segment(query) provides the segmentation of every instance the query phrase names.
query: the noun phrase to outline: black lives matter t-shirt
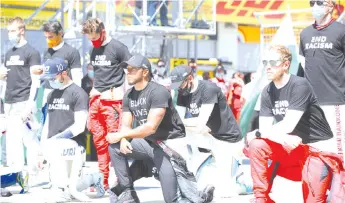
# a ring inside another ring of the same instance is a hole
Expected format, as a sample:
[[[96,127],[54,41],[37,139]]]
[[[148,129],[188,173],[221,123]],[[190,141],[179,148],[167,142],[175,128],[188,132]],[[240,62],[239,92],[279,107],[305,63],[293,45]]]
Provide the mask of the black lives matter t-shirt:
[[[145,138],[146,139],[153,142],[160,140],[172,139],[186,136],[185,135],[185,129],[181,119],[173,105],[172,99],[170,93],[165,87],[161,85],[151,81],[143,90],[137,91],[134,87],[128,90],[125,95],[123,101],[123,112],[131,112],[133,116],[134,120],[133,126],[136,127],[142,125],[146,123],[147,119],[150,109],[161,108],[165,108],[166,112],[155,134],[153,134]]]
[[[5,103],[13,103],[20,102],[28,100],[30,94],[30,90],[32,82],[30,72],[30,67],[36,65],[41,65],[41,59],[38,51],[35,50],[32,46],[27,43],[21,47],[18,48],[14,47],[7,52],[5,56],[5,67],[9,69],[7,80],[7,86],[5,94]]]
[[[194,117],[198,117],[200,112],[200,108],[202,104],[214,104],[214,108],[206,125],[211,129],[211,133],[215,138],[226,141],[232,142],[236,142],[242,139],[242,135],[239,127],[236,121],[232,112],[227,103],[224,95],[221,90],[216,84],[209,81],[200,80],[196,91],[186,96],[178,95],[177,101],[177,105],[180,106],[186,107],[186,118]]]
[[[98,90],[99,92],[103,92],[108,90],[114,87],[119,87],[124,83],[125,79],[125,73],[123,67],[119,67],[119,64],[124,61],[128,60],[131,56],[126,46],[120,42],[112,38],[109,43],[99,48],[92,48],[90,52],[91,59],[90,57],[91,64],[94,68],[94,88]]]
[[[303,143],[313,143],[322,140],[326,140],[332,138],[333,134],[327,121],[324,113],[320,107],[312,89],[309,83],[306,79],[297,76],[291,75],[288,83],[283,87],[278,90],[272,82],[267,86],[266,86],[262,92],[261,99],[261,105],[260,116],[266,116],[270,117],[273,116],[278,123],[283,120],[288,109],[292,110],[303,111],[304,113],[300,120],[291,134],[296,135],[302,138]]]
[[[312,86],[318,100],[321,105],[340,105],[345,104],[345,30],[345,25],[338,22],[333,22],[328,26],[318,31],[314,25],[312,25],[306,28],[301,32],[300,39],[300,55],[305,56],[305,76]]]
[[[79,52],[77,49],[71,46],[64,42],[64,44],[60,49],[56,50],[49,48],[44,52],[44,62],[48,60],[48,59],[57,58],[61,58],[67,61],[69,63],[68,64],[67,68],[69,77],[73,79],[71,75],[71,74],[70,70],[74,68],[81,68],[81,60]],[[46,84],[45,87],[49,89],[52,89],[49,84],[50,83],[44,83]]]
[[[69,86],[63,90],[55,89],[48,95],[47,104],[48,112],[47,110],[48,116],[48,139],[55,135],[62,132],[68,128],[75,123],[74,117],[74,113],[78,111],[88,111],[88,96],[84,90],[80,87],[73,83]],[[80,146],[86,147],[86,137],[83,133],[71,139],[76,141]]]

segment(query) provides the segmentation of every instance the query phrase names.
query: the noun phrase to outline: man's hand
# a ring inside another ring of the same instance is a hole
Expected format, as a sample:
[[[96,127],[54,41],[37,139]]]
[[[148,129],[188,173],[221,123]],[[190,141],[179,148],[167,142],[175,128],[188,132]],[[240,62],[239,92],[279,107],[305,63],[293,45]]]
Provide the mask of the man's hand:
[[[39,75],[43,74],[43,67],[41,66],[34,66],[36,67],[32,68],[32,73],[35,75]]]
[[[293,150],[298,147],[298,146],[302,144],[302,139],[300,137],[293,135],[285,135],[287,136],[283,136],[281,142],[282,140],[282,144],[286,151],[287,150],[289,152]]]
[[[114,133],[108,133],[106,137],[106,140],[111,144],[117,143],[120,142],[123,137],[123,134],[118,132]]]
[[[3,79],[5,79],[6,78],[8,74],[6,73],[0,73],[0,80]]]
[[[93,89],[90,91],[90,97],[97,96],[97,95],[101,95],[101,93],[97,90],[95,88],[91,88]]]
[[[132,147],[130,143],[131,142],[129,142],[124,138],[122,138],[120,144],[120,152],[124,154],[132,153],[133,148]]]
[[[1,66],[0,69],[0,79],[4,79],[7,78],[8,73],[6,73],[10,70],[6,68],[7,67]]]
[[[201,134],[207,134],[211,132],[211,129],[209,127],[205,126],[203,128],[193,127],[187,127],[186,125],[185,129],[186,127],[186,130],[194,133]]]

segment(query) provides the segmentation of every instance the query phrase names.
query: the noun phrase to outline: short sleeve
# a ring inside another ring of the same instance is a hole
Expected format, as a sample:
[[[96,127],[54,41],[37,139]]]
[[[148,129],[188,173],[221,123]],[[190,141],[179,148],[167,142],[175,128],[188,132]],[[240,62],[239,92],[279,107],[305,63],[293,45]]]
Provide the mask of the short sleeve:
[[[41,58],[39,52],[34,49],[32,49],[31,52],[31,54],[29,58],[29,62],[28,63],[30,67],[33,66],[42,64],[41,63]]]
[[[161,86],[160,87],[151,92],[150,99],[151,97],[151,102],[150,106],[151,109],[158,108],[168,108],[169,106],[169,99],[171,99],[171,96],[169,92],[165,87]]]
[[[289,109],[293,110],[306,111],[310,103],[313,93],[311,87],[306,80],[305,82],[297,87],[293,88],[293,89],[290,100],[289,101]]]
[[[203,88],[202,99],[201,97],[202,104],[214,104],[218,103],[218,94],[223,92],[221,92],[221,89],[215,84],[211,83],[209,84],[205,84],[207,85]]]
[[[273,117],[274,115],[272,111],[273,106],[272,105],[272,101],[271,103],[270,97],[268,93],[268,87],[264,88],[264,89],[261,94],[261,101],[260,112],[260,116],[269,117]]]
[[[70,57],[70,59],[69,64],[71,69],[74,68],[81,68],[81,60],[80,55],[77,49],[73,48],[73,51]]]
[[[301,33],[300,40],[299,51],[299,55],[306,57],[305,56],[304,51],[304,47],[302,38],[302,34]]]
[[[125,112],[129,112],[129,97],[128,99],[129,95],[129,91],[131,90],[128,90],[124,96],[123,98],[122,105],[122,111]]]
[[[121,44],[121,45],[118,49],[117,51],[116,49],[117,58],[119,62],[120,63],[124,61],[127,61],[131,56],[130,51],[129,53],[128,47],[123,44]]]
[[[77,86],[78,90],[75,95],[75,103],[74,110],[75,112],[80,111],[87,111],[89,106],[89,98],[87,94],[82,88],[78,87]]]

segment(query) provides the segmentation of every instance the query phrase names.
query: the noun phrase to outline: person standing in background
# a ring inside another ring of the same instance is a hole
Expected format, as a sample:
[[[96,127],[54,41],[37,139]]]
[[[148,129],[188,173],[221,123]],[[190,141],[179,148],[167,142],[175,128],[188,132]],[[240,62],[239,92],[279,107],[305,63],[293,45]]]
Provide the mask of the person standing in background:
[[[304,69],[305,78],[309,81],[324,112],[334,134],[334,138],[316,143],[313,146],[323,150],[337,153],[344,157],[345,143],[345,57],[345,26],[332,18],[332,14],[335,7],[336,1],[332,0],[317,1],[311,0],[310,5],[312,8],[312,14],[316,22],[301,31],[300,38],[300,53],[302,60],[301,64]]]
[[[99,167],[104,176],[104,186],[106,190],[110,187],[108,182],[110,157],[108,150],[109,143],[105,140],[107,133],[118,132],[122,113],[122,100],[126,88],[125,84],[125,73],[124,68],[120,66],[120,63],[129,59],[131,55],[124,44],[110,37],[107,33],[104,24],[100,19],[94,18],[84,22],[82,26],[82,33],[86,35],[93,45],[92,49],[90,51],[90,63],[94,69],[94,80],[93,87],[90,93],[90,104],[88,121],[87,126],[93,136],[94,142],[97,152]]]

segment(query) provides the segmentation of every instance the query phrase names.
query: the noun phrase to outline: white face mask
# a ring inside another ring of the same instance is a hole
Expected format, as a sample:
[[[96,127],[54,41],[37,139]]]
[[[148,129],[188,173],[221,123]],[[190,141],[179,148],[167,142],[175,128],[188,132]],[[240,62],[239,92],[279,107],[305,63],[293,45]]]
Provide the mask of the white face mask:
[[[162,68],[157,68],[157,74],[161,76],[164,76],[165,74],[166,68],[164,67]]]
[[[320,20],[326,15],[325,8],[324,6],[319,6],[315,4],[312,8],[312,15],[315,19],[315,20],[319,21]]]
[[[54,89],[61,89],[63,86],[64,85],[60,82],[56,80],[49,80],[49,82],[50,86]]]
[[[9,34],[8,35],[9,40],[12,45],[15,45],[19,43],[19,39],[20,39],[18,35],[19,34],[13,33]]]

